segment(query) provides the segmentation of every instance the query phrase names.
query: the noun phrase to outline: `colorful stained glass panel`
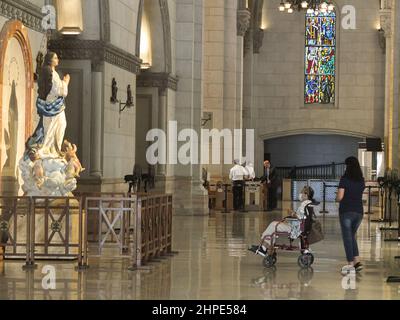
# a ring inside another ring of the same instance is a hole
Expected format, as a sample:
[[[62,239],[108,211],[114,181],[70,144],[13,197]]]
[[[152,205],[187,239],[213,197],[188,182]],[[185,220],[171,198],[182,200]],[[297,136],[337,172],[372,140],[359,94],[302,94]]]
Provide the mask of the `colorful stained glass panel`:
[[[319,59],[319,74],[324,75],[334,75],[335,73],[335,49],[332,47],[322,47],[319,53],[320,54]]]
[[[320,99],[319,92],[319,76],[308,75],[306,76],[305,85],[306,90],[305,97],[305,101],[307,104],[318,103],[319,103],[319,97]]]
[[[330,75],[323,75],[325,76],[320,76],[320,89],[319,93],[320,97],[320,103],[325,104],[334,103],[335,91],[335,77]]]
[[[306,74],[318,74],[319,72],[319,68],[320,52],[319,47],[307,47],[306,52]]]
[[[318,45],[320,40],[320,22],[318,17],[310,16],[309,16],[305,19],[307,19],[306,28],[306,45],[315,46],[313,45]]]
[[[333,17],[324,17],[320,19],[321,32],[320,45],[325,46],[335,46],[335,18]]]

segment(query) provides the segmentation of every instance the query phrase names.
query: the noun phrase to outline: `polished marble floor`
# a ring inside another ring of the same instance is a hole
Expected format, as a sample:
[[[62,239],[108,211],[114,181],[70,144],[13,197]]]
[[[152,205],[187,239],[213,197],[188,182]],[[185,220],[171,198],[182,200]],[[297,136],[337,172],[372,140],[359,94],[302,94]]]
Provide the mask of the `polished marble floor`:
[[[400,300],[400,284],[389,284],[385,281],[389,275],[400,275],[400,261],[393,258],[400,255],[400,245],[396,242],[383,242],[384,238],[391,235],[380,233],[380,224],[374,223],[369,224],[367,215],[359,233],[360,250],[366,269],[358,276],[342,277],[339,271],[344,262],[344,253],[335,205],[328,207],[330,213],[320,217],[327,239],[313,247],[316,259],[312,270],[301,270],[297,264],[298,253],[283,252],[279,254],[276,269],[268,270],[263,267],[261,258],[250,253],[246,249],[249,244],[257,242],[260,234],[269,222],[280,218],[292,204],[283,204],[284,209],[273,213],[234,213],[226,214],[214,213],[207,217],[193,216],[174,216],[173,249],[180,252],[171,258],[151,264],[149,270],[128,272],[129,259],[119,257],[110,251],[102,257],[91,257],[90,262],[90,269],[79,273],[74,270],[75,265],[70,263],[48,263],[38,262],[38,270],[26,272],[21,269],[22,262],[10,262],[0,263],[0,299],[67,299],[71,300],[82,299],[119,299],[181,299],[186,300],[207,299],[254,299],[259,300],[282,299],[369,299]],[[56,277],[56,290],[44,290],[42,270],[45,265],[55,265]]]

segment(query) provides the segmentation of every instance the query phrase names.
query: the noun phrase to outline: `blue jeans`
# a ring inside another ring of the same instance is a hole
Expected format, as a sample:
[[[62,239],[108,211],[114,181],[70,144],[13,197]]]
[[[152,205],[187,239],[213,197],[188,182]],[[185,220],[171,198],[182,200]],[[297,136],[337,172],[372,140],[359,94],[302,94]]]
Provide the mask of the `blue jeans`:
[[[353,212],[347,212],[339,215],[342,233],[343,241],[347,259],[348,263],[354,261],[354,258],[359,256],[359,252],[358,245],[356,239],[356,235],[359,228],[363,219],[363,215],[359,213]]]

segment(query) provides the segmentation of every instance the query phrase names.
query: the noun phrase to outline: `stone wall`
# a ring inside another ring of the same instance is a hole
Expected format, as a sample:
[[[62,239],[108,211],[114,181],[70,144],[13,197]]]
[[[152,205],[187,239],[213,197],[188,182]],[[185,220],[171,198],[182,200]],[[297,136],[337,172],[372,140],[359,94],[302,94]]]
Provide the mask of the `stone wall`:
[[[110,11],[110,35],[111,43],[117,47],[123,50],[132,54],[135,54],[136,36],[137,20],[137,16],[139,5],[139,0],[111,0],[109,5]]]

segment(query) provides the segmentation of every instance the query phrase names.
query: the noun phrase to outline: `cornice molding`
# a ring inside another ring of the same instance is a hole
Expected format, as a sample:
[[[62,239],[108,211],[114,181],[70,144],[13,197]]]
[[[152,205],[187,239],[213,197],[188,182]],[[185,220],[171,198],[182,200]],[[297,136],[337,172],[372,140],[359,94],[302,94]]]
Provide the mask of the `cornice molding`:
[[[42,26],[42,20],[44,16],[41,11],[41,8],[37,6],[26,0],[0,0],[0,15],[4,16],[10,19],[20,20],[25,26],[29,28],[39,32],[44,33]]]
[[[61,59],[68,60],[91,60],[93,64],[99,64],[103,62],[107,62],[135,74],[139,74],[141,64],[141,60],[136,56],[118,48],[111,44],[103,41],[95,40],[85,40],[62,38],[64,39],[52,40],[49,43],[49,50],[56,52],[60,57]]]
[[[146,88],[150,87],[154,87],[158,88],[162,90],[169,89],[177,91],[178,87],[178,78],[168,73],[153,73],[149,71],[144,71],[138,75],[137,80],[137,87]]]

